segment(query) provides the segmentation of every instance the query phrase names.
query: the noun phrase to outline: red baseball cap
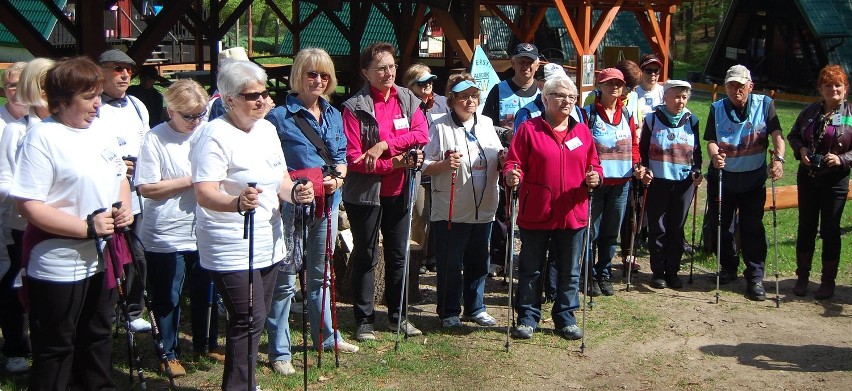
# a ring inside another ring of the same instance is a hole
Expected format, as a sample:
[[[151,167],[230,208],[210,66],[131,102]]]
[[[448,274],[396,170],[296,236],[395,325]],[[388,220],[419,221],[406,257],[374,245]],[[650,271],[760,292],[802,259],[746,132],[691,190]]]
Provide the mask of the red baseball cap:
[[[615,79],[619,80],[623,83],[625,83],[624,77],[622,72],[615,68],[604,68],[597,76],[596,82],[600,84]]]

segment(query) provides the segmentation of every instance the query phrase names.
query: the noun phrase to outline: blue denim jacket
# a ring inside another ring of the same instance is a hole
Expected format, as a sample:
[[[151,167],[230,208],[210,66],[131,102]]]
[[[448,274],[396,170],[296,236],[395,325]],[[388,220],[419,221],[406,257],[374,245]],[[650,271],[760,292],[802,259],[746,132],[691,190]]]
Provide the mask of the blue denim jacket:
[[[286,99],[285,105],[276,107],[267,114],[266,118],[276,127],[289,171],[315,167],[322,167],[325,163],[316,148],[297,126],[295,120],[296,113],[303,111],[305,119],[317,132],[329,150],[333,163],[338,164],[346,164],[346,140],[343,130],[342,114],[324,99],[320,98],[320,103],[322,110],[322,122],[321,126],[311,113],[301,103],[294,94],[289,94]]]

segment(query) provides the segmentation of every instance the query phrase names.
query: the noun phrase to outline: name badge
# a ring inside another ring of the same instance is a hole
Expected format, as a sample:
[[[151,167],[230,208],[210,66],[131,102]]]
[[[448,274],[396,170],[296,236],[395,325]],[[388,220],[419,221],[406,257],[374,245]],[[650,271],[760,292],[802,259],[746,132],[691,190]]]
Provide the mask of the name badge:
[[[111,150],[110,149],[106,149],[102,151],[101,155],[103,159],[107,162],[115,162],[116,160],[120,160],[118,155]]]
[[[408,128],[409,126],[407,118],[403,117],[404,118],[398,118],[393,120],[395,130],[399,130]]]
[[[565,145],[572,151],[579,147],[583,145],[582,141],[577,137],[572,138],[572,139],[565,141]]]
[[[267,160],[267,162],[271,168],[275,168],[278,167],[282,165],[282,162],[279,155],[271,155]]]
[[[840,126],[842,123],[842,115],[839,113],[835,114],[834,114],[832,118],[832,125],[836,126]]]

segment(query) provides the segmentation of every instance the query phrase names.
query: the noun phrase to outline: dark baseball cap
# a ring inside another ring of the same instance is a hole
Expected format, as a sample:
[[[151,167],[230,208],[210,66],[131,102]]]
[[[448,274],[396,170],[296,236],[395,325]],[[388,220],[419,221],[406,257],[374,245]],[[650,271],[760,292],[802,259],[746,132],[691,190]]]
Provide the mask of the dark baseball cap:
[[[516,46],[513,54],[513,58],[515,57],[522,56],[530,58],[534,60],[538,60],[540,56],[539,57],[539,52],[536,46],[530,43],[521,43]]]

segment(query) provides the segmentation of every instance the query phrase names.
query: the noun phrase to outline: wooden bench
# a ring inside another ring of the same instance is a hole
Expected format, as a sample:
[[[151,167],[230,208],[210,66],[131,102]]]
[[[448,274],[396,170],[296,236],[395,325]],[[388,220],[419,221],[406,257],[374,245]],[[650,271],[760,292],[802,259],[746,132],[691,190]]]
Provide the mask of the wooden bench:
[[[776,207],[778,210],[792,208],[798,208],[797,189],[797,185],[789,185],[787,186],[780,186],[776,187]],[[767,185],[766,192],[766,201],[764,207],[764,211],[772,211],[772,194],[771,187]],[[851,181],[849,187],[850,191],[847,195],[847,200],[852,198],[852,183]]]

